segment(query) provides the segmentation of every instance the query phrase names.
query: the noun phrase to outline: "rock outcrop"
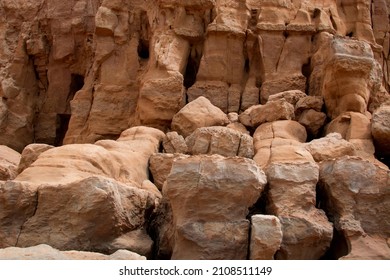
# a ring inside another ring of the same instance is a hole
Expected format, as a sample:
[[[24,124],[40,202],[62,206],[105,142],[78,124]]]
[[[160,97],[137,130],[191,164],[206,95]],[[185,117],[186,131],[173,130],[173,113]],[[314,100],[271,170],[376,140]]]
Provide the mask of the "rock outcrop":
[[[246,218],[249,209],[259,198],[267,182],[265,175],[252,160],[241,158],[227,158],[217,155],[202,155],[174,161],[171,171],[163,188],[163,192],[167,197],[171,206],[174,231],[174,243],[172,259],[246,259],[249,244],[248,240],[250,223]]]
[[[80,258],[123,258],[112,253],[122,249],[132,251],[148,258],[177,259],[294,259],[359,258],[382,259],[390,258],[388,246],[390,235],[386,222],[389,213],[390,115],[390,4],[384,0],[295,1],[253,0],[114,0],[0,0],[0,246],[7,254],[25,256],[43,251],[43,258],[72,258],[66,251],[72,250],[102,253],[106,256],[81,253]],[[24,250],[13,247],[39,246]]]
[[[39,155],[36,161],[27,168],[12,181],[1,183],[0,225],[2,226],[0,247],[16,246],[25,247],[47,244],[62,250],[87,250],[105,252],[113,252],[119,249],[116,245],[123,249],[133,250],[143,255],[150,255],[153,243],[146,233],[147,216],[156,208],[160,197],[156,196],[156,192],[143,186],[148,179],[148,158],[157,151],[164,134],[156,129],[143,127],[135,127],[123,132],[117,141],[108,140],[100,141],[95,144],[77,144],[53,148]],[[140,248],[139,244],[145,244]]]
[[[120,250],[110,255],[105,255],[97,253],[90,252],[74,251],[60,251],[53,248],[48,245],[43,244],[32,247],[24,248],[11,247],[4,249],[0,249],[0,260],[145,260],[146,258],[132,252],[124,250]]]
[[[320,166],[320,180],[322,191],[326,194],[325,207],[327,211],[334,221],[336,230],[339,231],[342,237],[348,245],[348,250],[345,259],[390,259],[390,249],[386,243],[390,235],[390,224],[388,218],[390,209],[389,204],[390,187],[389,189],[390,175],[389,171],[368,161],[364,161],[358,158],[352,157],[345,157],[334,160],[323,161]]]
[[[251,217],[251,227],[250,254],[249,258],[252,260],[268,260],[273,259],[275,254],[280,248],[281,243],[283,234],[281,229],[281,225],[278,218],[274,216],[260,215],[255,215]]]
[[[202,154],[218,154],[227,157],[239,156],[252,159],[254,155],[253,144],[253,140],[251,136],[226,127],[204,127],[196,130],[190,135],[186,139],[189,154],[195,155]]]

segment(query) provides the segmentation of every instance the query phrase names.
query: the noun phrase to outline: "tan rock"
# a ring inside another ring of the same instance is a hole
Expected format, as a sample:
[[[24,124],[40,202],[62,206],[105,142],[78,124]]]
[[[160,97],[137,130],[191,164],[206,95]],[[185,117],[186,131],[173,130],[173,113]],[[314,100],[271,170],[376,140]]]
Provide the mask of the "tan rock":
[[[166,180],[171,170],[172,166],[174,160],[183,158],[187,158],[188,156],[181,154],[156,153],[156,154],[151,155],[149,164],[150,171],[153,177],[154,182],[158,189],[162,190],[164,183]]]
[[[329,160],[339,158],[345,156],[351,156],[355,155],[355,146],[351,143],[343,139],[339,133],[329,133],[326,137],[318,139],[313,140],[305,145],[305,147],[311,154],[316,162],[319,162],[325,160]]]
[[[282,225],[283,239],[280,250],[276,254],[276,259],[318,259],[322,257],[330,246],[333,234],[333,228],[323,211],[316,208],[316,187],[318,180],[319,169],[317,165],[314,161],[307,158],[305,163],[289,162],[278,162],[276,159],[268,168],[267,177],[269,181],[269,194],[268,199],[270,202],[267,206],[268,212],[278,217]]]
[[[64,185],[42,185],[35,189],[36,202],[33,206],[35,212],[23,222],[23,226],[19,228],[19,234],[14,246],[25,247],[45,243],[63,250],[79,250],[94,251],[105,247],[114,239],[127,231],[132,231],[142,227],[145,222],[145,211],[152,209],[154,204],[147,192],[138,188],[122,184],[116,181],[98,177],[89,177],[89,178]],[[103,219],[106,223],[99,225],[95,224],[98,219]],[[34,203],[34,200],[23,202],[29,204]],[[23,188],[18,190],[22,192]]]
[[[247,135],[251,134],[249,132],[244,125],[238,122],[234,122],[229,124],[225,127],[232,129],[236,131],[244,134],[249,134]]]
[[[36,209],[37,201],[37,197],[36,188],[26,183],[12,182],[14,181],[2,182],[0,180],[0,228],[2,229],[0,232],[0,248],[11,247],[16,246],[17,241],[24,223],[32,216],[33,216]]]
[[[262,124],[255,131],[253,138],[255,153],[254,159],[259,166],[265,169],[270,163],[276,160],[282,161],[283,160],[289,162],[289,161],[306,162],[307,158],[311,158],[310,154],[307,153],[302,146],[302,143],[306,141],[307,135],[306,130],[302,125],[297,122],[288,120],[285,120]]]
[[[252,160],[241,158],[225,158],[218,155],[210,156],[196,156],[185,159],[179,159],[174,162],[171,172],[164,187],[164,193],[169,199],[172,209],[175,233],[174,245],[172,259],[246,259],[248,244],[249,221],[245,220],[249,207],[257,201],[266,183],[265,175]],[[222,244],[229,244],[228,249]]]
[[[390,156],[390,106],[380,106],[374,113],[372,119],[372,127],[371,125],[372,134],[377,152],[385,156]]]
[[[176,132],[168,132],[163,140],[163,147],[165,152],[168,153],[180,153],[184,154],[187,153],[188,149],[187,145],[183,136],[180,135]]]
[[[364,236],[352,237],[350,239],[352,249],[349,254],[340,258],[342,260],[388,260],[390,257],[390,249],[386,245],[386,239],[380,236],[362,235]]]
[[[146,125],[168,131],[173,117],[185,104],[203,96],[224,113],[241,113],[255,105],[280,98],[295,105],[297,95],[308,94],[295,111],[295,119],[305,125],[307,129],[295,122],[266,124],[254,138],[257,164],[265,168],[276,163],[312,163],[310,153],[303,148],[308,132],[311,139],[321,126],[319,107],[307,101],[321,97],[324,101],[323,111],[332,120],[327,132],[338,132],[355,147],[357,155],[379,165],[376,156],[387,161],[386,136],[371,136],[371,113],[381,106],[388,104],[390,84],[389,6],[384,0],[362,1],[259,1],[203,0],[115,1],[3,0],[0,6],[0,133],[0,143],[20,152],[29,144],[35,142],[53,145],[93,143],[101,139],[96,145],[66,147],[44,152],[7,187],[0,190],[8,193],[1,203],[9,206],[3,212],[2,230],[7,228],[0,240],[8,240],[17,236],[30,210],[34,212],[36,189],[41,180],[51,186],[67,186],[95,175],[143,190],[158,208],[161,196],[148,175],[148,158],[159,149],[160,136],[144,137],[134,141],[112,141],[131,126]],[[387,238],[368,235],[351,240],[353,249],[348,258],[357,258],[365,250],[369,258],[388,256],[385,251],[379,252]],[[295,232],[309,245],[314,234],[311,221],[316,215],[291,210],[291,217],[282,219],[285,227],[303,225],[307,232],[290,230],[283,241],[294,239]],[[111,250],[121,246],[140,244],[139,250],[149,251],[150,241],[142,232],[145,228],[141,225],[138,231],[123,232],[102,244]],[[222,230],[226,228],[226,240],[235,232],[241,237],[239,243],[245,245],[247,227],[244,222],[225,224],[213,221],[199,227],[212,236],[216,233],[212,227]],[[196,125],[181,135],[186,137],[200,127],[229,124],[224,115],[221,122],[202,122],[208,119],[206,107],[202,105],[195,110]],[[161,247],[155,249],[166,259],[171,255],[171,239],[156,237]],[[169,226],[165,225],[151,232],[157,236],[172,235]],[[246,134],[244,126],[231,117],[229,127]],[[331,154],[321,153],[320,157],[332,157],[342,152],[328,144]],[[193,226],[182,225],[183,233],[190,239]],[[271,117],[283,110],[275,109],[265,115]],[[228,253],[236,257],[233,244]],[[12,184],[16,193],[9,192]],[[176,146],[170,152],[180,151]]]
[[[322,97],[320,96],[306,96],[300,99],[299,99],[295,106],[295,113],[299,116],[301,113],[302,112],[306,110],[313,109],[314,111],[321,112],[324,102]]]
[[[98,10],[95,19],[96,30],[96,34],[101,35],[113,35],[114,31],[118,24],[118,19],[116,15],[111,9],[101,6]]]
[[[225,113],[224,113],[218,108],[211,104],[209,100],[204,97],[200,97],[195,100],[189,103],[174,116],[172,122],[172,130],[176,131],[185,137],[189,136],[193,132],[198,128],[202,127],[213,126],[222,126],[227,125],[229,121]]]
[[[243,157],[252,158],[254,154],[253,149],[253,140],[251,136],[239,132],[226,127],[206,127],[204,128],[199,128],[186,138],[189,153],[194,155],[203,154],[218,154],[227,157],[239,156]]]
[[[40,155],[36,161],[28,168],[23,171],[16,179],[18,181],[23,181],[35,184],[64,184],[87,178],[91,176],[103,176],[117,180],[124,183],[136,184],[140,186],[144,180],[148,179],[147,173],[149,157],[157,151],[165,134],[159,130],[153,128],[143,127],[134,127],[123,132],[117,141],[107,140],[102,140],[93,145],[91,144],[79,144],[67,145],[51,149]]]
[[[370,96],[370,99],[368,107],[369,112],[373,114],[375,110],[376,110],[383,105],[390,105],[390,95],[388,91],[382,86],[381,86],[379,90],[376,92],[372,92]]]
[[[390,210],[389,203],[389,193],[388,183],[390,178],[390,174],[389,170],[378,166],[366,160],[354,157],[344,157],[335,160],[325,161],[320,164],[320,183],[321,189],[326,195],[324,201],[327,212],[333,216],[335,227],[346,241],[349,245],[346,258],[372,259],[383,258],[388,258],[390,252],[388,246],[386,246],[386,240],[390,235],[390,224],[387,219]],[[371,247],[370,244],[377,244]],[[366,250],[369,246],[372,249]]]
[[[284,99],[289,103],[295,106],[299,100],[306,97],[306,94],[303,92],[299,90],[289,90],[291,91],[286,91],[271,95],[268,99],[268,101],[274,101],[282,99]]]
[[[132,1],[127,6],[121,1],[73,1],[66,3],[56,0],[44,5],[39,1],[6,1],[0,11],[7,20],[0,23],[0,73],[0,94],[3,98],[0,107],[0,142],[19,151],[34,141],[60,145],[71,117],[64,143],[93,143],[100,139],[113,139],[130,126],[143,124],[167,130],[174,114],[185,105],[185,92],[189,101],[203,95],[225,112],[239,112],[265,101],[271,96],[285,90],[300,90],[311,95],[331,95],[336,89],[337,79],[343,79],[340,92],[354,93],[354,85],[358,91],[371,92],[372,104],[382,103],[383,98],[376,96],[377,88],[383,83],[384,92],[389,89],[388,52],[388,8],[384,0],[374,0],[372,5],[362,1],[345,2],[319,1],[308,1],[298,4],[291,1],[161,1],[154,3],[147,1]],[[360,99],[346,97],[345,102],[339,102],[340,106],[360,110]],[[379,64],[369,71],[366,66],[376,60]],[[352,66],[344,65],[339,57],[352,61]],[[332,37],[327,42],[323,37]]]
[[[137,110],[138,112],[140,121],[142,125],[149,125],[163,129],[168,127],[174,115],[185,105],[184,98],[185,97],[183,83],[183,77],[181,73],[172,71],[169,71],[163,75],[152,77],[145,81],[141,87],[140,92],[140,96],[138,100]]]
[[[284,100],[279,100],[270,102],[264,105],[259,105],[253,106],[244,112],[239,116],[240,122],[246,126],[251,127],[256,127],[266,122],[271,122],[279,120],[289,120],[294,119],[294,108],[291,104]]]
[[[308,134],[312,135],[313,136],[317,136],[320,130],[325,124],[326,119],[326,115],[325,113],[316,111],[312,109],[307,109],[309,110],[304,110],[300,115],[298,121],[301,124],[307,129]]]
[[[277,121],[259,126],[254,134],[255,160],[257,164],[266,170],[269,186],[267,201],[267,213],[277,216],[280,220],[282,226],[283,238],[280,249],[274,256],[278,259],[319,259],[328,249],[332,239],[333,229],[324,212],[316,208],[316,187],[318,180],[318,166],[309,152],[305,149],[303,144],[306,140],[306,129],[296,121]]]
[[[161,195],[157,189],[148,179],[148,164],[150,155],[156,152],[165,134],[157,129],[145,127],[134,127],[123,132],[117,141],[107,140],[98,141],[95,145],[88,144],[68,145],[51,149],[41,154],[36,161],[21,173],[15,181],[6,183],[2,188],[2,199],[9,202],[2,204],[0,220],[8,237],[3,237],[1,247],[18,246],[31,246],[43,243],[62,249],[114,251],[120,248],[127,248],[149,256],[152,249],[151,240],[144,230],[137,235],[132,232],[145,229],[148,217],[158,205]],[[95,222],[100,219],[108,221],[98,227]],[[15,221],[9,223],[10,219]]]
[[[30,144],[23,149],[21,156],[20,162],[18,166],[18,173],[20,173],[30,166],[33,162],[35,162],[39,155],[44,152],[52,148],[54,148],[55,147],[50,145],[44,144]]]
[[[14,179],[17,175],[18,174],[17,170],[17,167],[21,158],[21,156],[19,153],[8,147],[3,145],[0,145],[0,180],[10,180]]]
[[[173,260],[178,259],[198,259],[235,260],[242,260],[246,259],[246,253],[248,249],[249,221],[245,220],[240,220],[238,221],[210,222],[193,222],[181,224],[176,226],[176,237],[172,257]]]
[[[367,42],[355,40],[348,38],[341,38],[328,35],[323,35],[323,42],[317,52],[313,57],[312,61],[313,75],[311,75],[311,87],[310,91],[312,95],[318,95],[323,96],[328,116],[333,119],[345,112],[351,111],[363,114],[367,111],[367,106],[371,91],[378,91],[380,84],[380,73],[371,48]]]
[[[228,83],[224,81],[197,81],[192,87],[188,89],[187,96],[188,94],[188,100],[191,102],[195,100],[200,97],[204,97],[208,99],[211,103],[225,113],[228,113],[228,108],[229,88]]]
[[[9,247],[4,249],[0,249],[0,259],[5,260],[145,260],[146,258],[139,255],[135,253],[125,250],[119,250],[114,253],[110,255],[104,255],[99,253],[82,251],[60,251],[51,247],[51,246],[44,244],[26,248]]]
[[[370,118],[365,115],[359,113],[353,112],[348,112],[342,114],[335,119],[327,125],[326,130],[326,134],[335,132],[341,134],[343,138],[350,142],[354,144],[356,149],[357,155],[370,160],[374,161],[375,159],[373,155],[375,151],[375,149],[371,133],[371,122]]]
[[[251,227],[250,260],[268,260],[273,259],[276,252],[280,247],[282,240],[282,233],[281,226],[280,222],[278,218],[274,216],[262,215],[255,215],[251,217]]]
[[[239,117],[238,113],[232,112],[231,113],[227,113],[229,114],[227,115],[229,120],[231,123],[235,123],[239,121]]]

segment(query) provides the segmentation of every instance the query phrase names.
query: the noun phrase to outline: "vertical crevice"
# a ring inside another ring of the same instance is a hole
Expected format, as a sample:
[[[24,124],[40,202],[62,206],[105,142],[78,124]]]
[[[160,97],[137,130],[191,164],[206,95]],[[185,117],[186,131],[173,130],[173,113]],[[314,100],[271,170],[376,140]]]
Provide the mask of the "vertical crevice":
[[[311,58],[309,58],[307,63],[303,64],[301,70],[301,71],[304,77],[305,75],[306,81],[305,92],[308,96],[309,94],[310,85],[311,67]]]
[[[16,239],[15,246],[16,247],[18,247],[20,237],[23,231],[25,224],[33,217],[34,217],[37,211],[39,203],[39,190],[37,190],[35,194],[35,198],[34,205],[33,213],[27,218],[26,219],[21,226],[18,235]]]
[[[333,237],[329,248],[321,258],[321,259],[326,260],[337,260],[344,256],[349,255],[349,248],[348,243],[342,231],[337,230],[334,224],[336,219],[329,209],[332,208],[331,205],[328,205],[328,200],[326,190],[322,187],[320,183],[316,186],[316,208],[320,209],[324,211],[328,219],[333,225]]]
[[[69,124],[71,116],[71,112],[70,103],[73,99],[76,93],[83,88],[84,84],[84,76],[76,74],[72,74],[71,77],[71,82],[69,87],[69,91],[66,102],[66,107],[65,111],[62,112],[57,114],[56,119],[56,137],[54,143],[55,146],[61,146],[65,137]]]
[[[184,75],[184,87],[187,89],[194,85],[196,81],[197,75],[199,69],[201,57],[202,55],[198,50],[197,45],[193,45],[195,46],[191,46],[191,48],[189,56],[187,62],[187,64]]]
[[[137,50],[139,58],[142,60],[146,60],[149,59],[150,55],[150,49],[149,51],[150,45],[149,41],[150,42],[149,38],[150,34],[150,26],[148,16],[146,11],[142,11],[140,17],[140,32],[138,46]]]

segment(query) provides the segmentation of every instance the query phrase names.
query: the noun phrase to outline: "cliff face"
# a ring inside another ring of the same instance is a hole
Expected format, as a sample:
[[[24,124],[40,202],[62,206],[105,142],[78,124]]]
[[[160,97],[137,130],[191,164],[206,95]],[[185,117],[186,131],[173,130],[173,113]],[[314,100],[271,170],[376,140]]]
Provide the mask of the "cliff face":
[[[375,83],[369,88],[372,103],[371,112],[383,101],[389,86],[389,36],[388,1],[248,1],[54,1],[27,1],[1,1],[0,9],[3,16],[0,23],[1,45],[0,51],[1,87],[1,142],[21,151],[25,145],[35,141],[53,144],[70,143],[92,143],[98,139],[115,138],[126,128],[139,124],[152,126],[166,130],[170,125],[172,118],[184,105],[200,96],[204,96],[225,112],[241,112],[256,104],[265,103],[270,95],[288,90],[300,90],[310,95],[321,95],[317,77],[334,70],[323,69],[312,59],[317,51],[330,43],[321,39],[329,35],[338,46],[360,44],[366,48],[366,55],[375,71]],[[355,77],[350,73],[349,82],[356,83]],[[337,36],[348,36],[342,42]],[[335,91],[346,91],[335,85]],[[325,54],[322,49],[317,57]]]
[[[1,179],[16,179],[2,184],[3,197],[21,197],[38,205],[38,201],[49,203],[52,187],[60,184],[71,197],[78,185],[86,186],[97,205],[84,207],[95,209],[102,199],[93,185],[99,185],[109,193],[116,191],[120,194],[111,196],[112,204],[100,205],[99,211],[109,211],[116,222],[101,229],[96,240],[91,241],[92,225],[83,226],[83,220],[76,224],[87,234],[83,238],[68,232],[69,241],[59,233],[50,245],[66,251],[69,249],[111,252],[115,249],[127,248],[148,256],[152,255],[149,235],[157,243],[157,257],[200,258],[246,258],[248,247],[256,253],[263,239],[273,235],[276,239],[267,257],[252,253],[256,258],[268,258],[276,253],[277,259],[339,257],[348,254],[351,258],[372,257],[390,258],[387,241],[390,236],[390,226],[364,212],[364,203],[379,204],[377,211],[384,215],[390,211],[389,175],[387,164],[390,156],[390,0],[0,0],[0,143],[22,153],[23,167],[5,157],[1,168]],[[21,248],[47,242],[43,228],[41,233],[34,230],[49,214],[31,209],[22,202],[18,206],[21,212],[13,213],[6,205],[0,224],[14,216],[22,219],[10,230],[15,236],[6,238],[0,247],[21,246]],[[254,213],[276,215],[264,238],[261,223],[270,223],[270,217],[253,217],[251,226],[247,220]],[[126,139],[126,130],[134,139],[147,139],[155,144],[145,147]],[[132,163],[120,155],[130,153],[142,168],[128,168]],[[235,175],[248,185],[239,190],[232,188],[239,183],[235,177],[234,166],[243,172]],[[138,217],[128,216],[116,206],[139,210]],[[213,193],[227,209],[218,209],[218,202],[208,195],[199,198],[199,192]],[[63,144],[82,144],[86,146],[71,145],[58,148],[29,145],[37,142],[60,147]],[[231,244],[232,251],[229,254],[215,244]],[[340,249],[340,236],[349,245],[347,252]],[[379,250],[362,254],[368,243]],[[165,154],[152,155],[163,142]],[[358,180],[355,171],[370,172]],[[128,243],[143,240],[141,249]],[[249,227],[260,236],[252,236],[248,242]],[[59,163],[76,158],[73,166]],[[247,198],[239,201],[240,193],[250,193]],[[334,176],[344,183],[340,191]],[[194,215],[202,204],[206,212]],[[92,243],[74,248],[67,244]],[[185,153],[177,159],[168,153]],[[225,193],[214,186],[227,185]],[[138,197],[135,203],[126,202],[129,197]],[[221,230],[227,234],[220,239],[216,235]],[[148,158],[153,176],[148,176]],[[365,189],[356,180],[371,185]],[[200,189],[193,193],[180,188]],[[231,214],[229,209],[245,208]],[[253,206],[250,216],[244,210]],[[140,216],[148,214],[152,222]],[[74,179],[61,181],[65,175]]]

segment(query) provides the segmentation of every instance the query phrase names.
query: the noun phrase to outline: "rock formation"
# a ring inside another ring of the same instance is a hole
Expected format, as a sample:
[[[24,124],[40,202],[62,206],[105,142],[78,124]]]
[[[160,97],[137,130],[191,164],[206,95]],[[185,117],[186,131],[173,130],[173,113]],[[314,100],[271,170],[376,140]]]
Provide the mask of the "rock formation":
[[[98,253],[89,252],[71,251],[60,251],[53,248],[47,245],[39,245],[37,246],[25,248],[9,247],[5,249],[0,249],[0,260],[145,260],[145,258],[135,253],[128,251],[124,250],[120,250],[110,255],[105,255]]]
[[[23,258],[30,254],[35,258],[140,258],[124,250],[128,250],[149,258],[198,259],[325,259],[329,258],[366,259],[390,259],[388,217],[390,213],[389,180],[390,148],[390,2],[383,0],[298,1],[286,0],[76,0],[0,0],[0,249],[0,258]]]

